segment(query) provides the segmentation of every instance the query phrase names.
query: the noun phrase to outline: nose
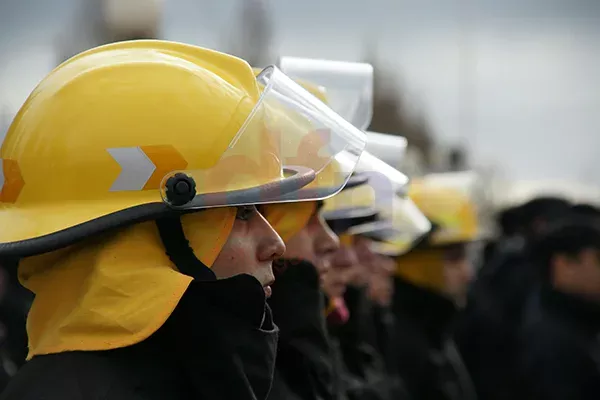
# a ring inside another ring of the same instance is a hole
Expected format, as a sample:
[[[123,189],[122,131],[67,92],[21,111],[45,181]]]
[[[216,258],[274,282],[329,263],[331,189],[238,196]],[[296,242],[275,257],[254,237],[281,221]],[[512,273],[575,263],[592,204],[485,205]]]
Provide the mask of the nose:
[[[285,252],[286,247],[282,239],[269,223],[262,215],[257,213],[255,220],[258,229],[256,231],[259,235],[258,257],[259,261],[272,261],[278,258],[281,258]]]
[[[463,278],[464,283],[467,284],[471,282],[474,277],[474,270],[473,266],[471,262],[467,260],[465,260],[463,265],[461,267]]]
[[[323,257],[331,256],[340,246],[339,239],[337,235],[331,230],[323,219],[320,216],[318,225],[314,231],[314,244],[316,256]]]

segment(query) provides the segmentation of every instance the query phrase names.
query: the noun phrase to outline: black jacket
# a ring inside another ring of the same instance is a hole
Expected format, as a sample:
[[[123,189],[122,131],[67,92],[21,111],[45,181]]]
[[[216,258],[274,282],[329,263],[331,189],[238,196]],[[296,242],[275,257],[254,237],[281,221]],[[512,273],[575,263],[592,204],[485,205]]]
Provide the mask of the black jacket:
[[[539,278],[537,269],[531,261],[524,241],[513,240],[502,244],[497,255],[493,259],[480,273],[472,287],[467,305],[457,325],[456,340],[466,366],[471,375],[480,399],[485,400],[514,400],[515,394],[519,392],[518,378],[515,374],[519,350],[518,337],[525,306],[533,288],[537,285]]]
[[[545,286],[531,297],[525,314],[523,328],[520,336],[521,349],[519,367],[521,392],[517,398],[532,400],[559,400],[567,399],[588,400],[600,398],[600,304],[590,302],[576,296],[557,291]]]
[[[319,278],[315,268],[310,262],[295,260],[278,260],[274,265],[277,280],[272,287],[272,296],[268,301],[273,311],[273,318],[280,330],[280,339],[278,347],[274,383],[268,399],[277,400],[292,400],[296,399],[311,400],[327,400],[336,398],[333,371],[333,355],[325,325],[324,299],[319,287]]]
[[[476,398],[473,385],[451,336],[453,323],[458,312],[453,302],[438,294],[411,284],[396,277],[393,308],[397,323],[396,336],[396,358],[399,370],[411,397],[416,400],[472,400]]]
[[[391,327],[377,319],[382,315],[377,312],[377,308],[366,296],[364,290],[353,287],[348,287],[344,299],[350,315],[349,319],[345,324],[337,326],[330,326],[331,331],[340,355],[341,371],[343,375],[344,391],[349,399],[374,400],[403,399],[407,398],[396,368],[390,362],[386,362],[382,346],[389,350],[391,344],[386,336],[392,333],[380,331]]]
[[[271,386],[275,360],[277,331],[272,322],[271,313],[266,303],[263,289],[256,279],[247,275],[239,275],[229,279],[207,282],[193,281],[167,322],[147,340],[127,348],[106,351],[86,352],[71,352],[33,357],[18,373],[0,398],[4,400],[101,400],[232,399],[266,399]]]

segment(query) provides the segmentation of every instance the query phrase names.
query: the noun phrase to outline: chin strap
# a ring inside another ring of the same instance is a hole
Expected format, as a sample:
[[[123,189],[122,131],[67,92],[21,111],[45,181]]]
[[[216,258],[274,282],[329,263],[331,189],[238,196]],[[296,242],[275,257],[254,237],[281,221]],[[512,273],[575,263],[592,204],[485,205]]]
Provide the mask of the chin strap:
[[[156,220],[156,224],[167,255],[180,272],[191,277],[199,281],[215,281],[216,277],[213,271],[205,265],[197,258],[186,237],[183,228],[181,220],[179,216],[171,216],[162,218]]]

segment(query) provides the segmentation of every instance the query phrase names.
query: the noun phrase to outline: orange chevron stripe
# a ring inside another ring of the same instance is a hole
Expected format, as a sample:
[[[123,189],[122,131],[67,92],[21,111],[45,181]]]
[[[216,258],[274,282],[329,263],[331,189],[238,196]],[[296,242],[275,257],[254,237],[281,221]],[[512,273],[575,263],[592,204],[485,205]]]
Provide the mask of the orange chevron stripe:
[[[25,183],[21,174],[20,169],[16,161],[8,159],[2,159],[4,178],[5,182],[0,192],[0,202],[12,203],[16,202]]]
[[[169,172],[181,170],[185,170],[188,164],[186,160],[181,155],[173,146],[167,145],[157,145],[155,146],[141,146],[142,151],[146,154],[156,167],[155,171],[145,185],[143,190],[155,189],[159,188],[162,180]]]

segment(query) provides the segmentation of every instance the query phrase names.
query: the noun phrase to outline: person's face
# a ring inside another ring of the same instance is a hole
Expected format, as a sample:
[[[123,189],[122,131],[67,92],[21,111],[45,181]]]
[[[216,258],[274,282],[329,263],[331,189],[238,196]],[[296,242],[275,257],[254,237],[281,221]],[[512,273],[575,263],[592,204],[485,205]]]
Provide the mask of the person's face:
[[[253,206],[242,206],[237,208],[237,214],[230,234],[227,241],[213,264],[212,269],[219,280],[242,274],[248,274],[255,277],[264,287],[266,296],[270,296],[271,290],[270,286],[274,281],[272,262],[283,255],[285,251],[285,245],[280,237],[258,210]]]
[[[393,275],[395,271],[395,263],[393,259],[373,252],[371,249],[372,240],[368,238],[359,236],[354,239],[354,246],[360,264],[368,268],[364,268],[367,272],[367,294],[371,300],[380,305],[385,306],[390,304],[393,291]]]
[[[368,238],[361,236],[356,236],[354,239],[353,244],[356,254],[360,263],[370,267],[376,264],[376,255],[371,249],[372,240]]]
[[[469,259],[466,245],[462,244],[447,247],[444,251],[444,255],[443,259],[444,265],[445,290],[447,295],[460,305],[464,305],[466,301],[468,287],[473,277],[473,269],[472,264]]]
[[[374,268],[368,287],[368,295],[371,300],[382,306],[387,306],[391,304],[393,292],[393,277],[396,267],[395,261],[390,257],[376,254],[374,255],[376,268]]]
[[[351,277],[351,282],[353,285],[361,287],[369,284],[372,275],[375,274],[380,267],[379,262],[379,256],[371,250],[372,239],[360,236],[355,236],[353,242],[353,248],[357,257],[357,264],[354,272]]]
[[[368,285],[367,294],[370,300],[377,304],[381,306],[388,306],[391,304],[393,292],[393,279],[389,276],[379,271],[376,273],[372,274],[371,278]]]
[[[555,275],[559,277],[560,281],[560,288],[582,295],[593,300],[600,301],[600,255],[598,251],[593,249],[585,249],[576,257],[558,256],[553,259]]]
[[[360,266],[357,258],[352,246],[344,244],[343,243],[331,258],[331,268],[329,272],[324,278],[322,287],[325,293],[332,298],[341,297],[344,293],[348,285],[360,271]]]
[[[305,227],[291,238],[288,241],[286,245],[285,258],[290,259],[298,259],[305,260],[313,264],[317,270],[322,283],[325,276],[330,269],[332,256],[339,247],[339,238],[329,228],[326,223],[316,211],[311,217]]]

